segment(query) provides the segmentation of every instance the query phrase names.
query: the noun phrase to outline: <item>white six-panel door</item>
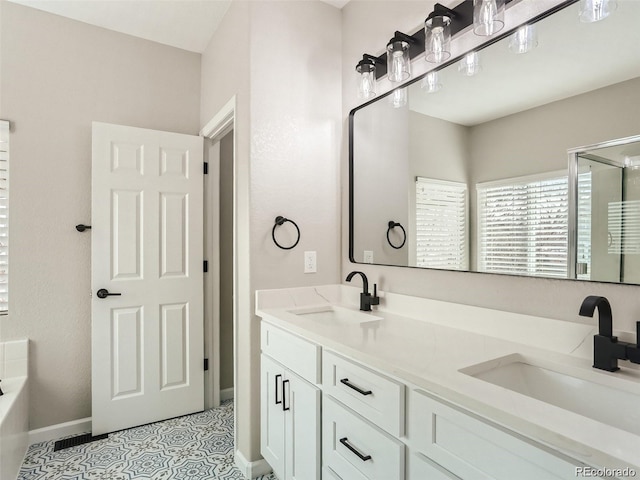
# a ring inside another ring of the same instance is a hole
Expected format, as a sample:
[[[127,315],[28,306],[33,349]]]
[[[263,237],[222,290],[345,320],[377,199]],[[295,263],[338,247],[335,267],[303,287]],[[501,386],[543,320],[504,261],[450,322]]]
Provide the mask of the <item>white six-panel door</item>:
[[[94,435],[203,410],[204,404],[203,336],[203,141],[201,137],[99,123],[94,123],[92,153],[92,417]],[[120,294],[98,298],[97,291],[101,289]]]

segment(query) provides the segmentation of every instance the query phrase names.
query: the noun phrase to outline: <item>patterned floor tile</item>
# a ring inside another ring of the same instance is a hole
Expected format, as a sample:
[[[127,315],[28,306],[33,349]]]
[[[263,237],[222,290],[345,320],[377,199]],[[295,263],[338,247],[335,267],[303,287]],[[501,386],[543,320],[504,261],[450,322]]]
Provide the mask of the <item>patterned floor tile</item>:
[[[18,480],[223,480],[244,480],[243,476],[234,464],[233,451],[233,402],[227,402],[217,408],[187,416],[125,430],[111,434],[106,439],[53,452],[55,441],[44,442],[30,446],[23,463]],[[257,480],[278,480],[272,475],[257,477]]]

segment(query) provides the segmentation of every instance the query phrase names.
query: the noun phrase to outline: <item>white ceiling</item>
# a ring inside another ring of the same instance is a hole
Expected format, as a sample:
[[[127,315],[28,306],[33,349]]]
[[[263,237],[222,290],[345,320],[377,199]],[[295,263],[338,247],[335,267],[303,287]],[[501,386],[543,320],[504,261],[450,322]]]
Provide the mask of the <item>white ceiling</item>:
[[[203,53],[213,34],[220,24],[232,0],[8,0],[24,5],[108,29],[198,53]],[[323,0],[329,4],[341,9],[349,0]]]

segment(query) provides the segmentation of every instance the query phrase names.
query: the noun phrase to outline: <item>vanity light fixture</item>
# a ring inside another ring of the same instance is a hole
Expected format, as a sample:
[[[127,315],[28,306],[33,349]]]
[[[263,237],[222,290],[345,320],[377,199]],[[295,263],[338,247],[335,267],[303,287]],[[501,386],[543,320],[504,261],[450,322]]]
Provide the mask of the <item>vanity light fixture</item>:
[[[439,81],[439,71],[431,71],[424,77],[421,83],[421,89],[428,93],[434,93],[438,91],[442,88],[442,84]]]
[[[498,32],[504,28],[505,23],[504,19],[505,7],[505,0],[473,0],[473,16],[474,34],[481,36],[490,36]]]
[[[401,108],[407,105],[407,88],[396,88],[389,97],[389,102],[393,108]]]
[[[508,47],[511,52],[518,54],[524,54],[534,49],[538,45],[536,25],[534,24],[527,24],[518,28],[510,37]]]
[[[364,53],[362,60],[357,64],[356,69],[359,75],[358,80],[358,99],[370,99],[376,96],[376,63],[381,62],[378,58]]]
[[[387,45],[387,69],[389,82],[401,82],[407,79],[411,76],[411,67],[409,50],[411,45],[415,43],[415,39],[403,33],[396,31],[393,38],[391,38]]]
[[[464,56],[460,62],[458,66],[458,71],[466,76],[473,76],[480,72],[481,68],[479,56],[476,51],[472,51]]]
[[[463,0],[451,9],[435,2],[433,10],[428,16],[423,27],[411,36],[397,31],[388,43],[384,53],[376,57],[365,54],[356,67],[358,74],[358,98],[367,100],[374,97],[376,88],[375,81],[387,75],[389,82],[400,83],[411,77],[411,60],[423,53],[427,61],[433,63],[441,63],[451,59],[451,38],[474,24],[474,32],[479,35],[493,35],[504,27],[505,4],[515,0]],[[479,66],[467,63],[464,71],[468,76],[479,72]],[[612,2],[615,0],[580,0],[592,2]]]
[[[425,21],[425,57],[428,62],[433,63],[440,63],[449,59],[451,55],[451,22],[455,14],[452,10],[436,2],[433,12],[431,12]]]
[[[579,13],[580,22],[591,23],[602,20],[610,15],[617,7],[617,0],[580,0]]]

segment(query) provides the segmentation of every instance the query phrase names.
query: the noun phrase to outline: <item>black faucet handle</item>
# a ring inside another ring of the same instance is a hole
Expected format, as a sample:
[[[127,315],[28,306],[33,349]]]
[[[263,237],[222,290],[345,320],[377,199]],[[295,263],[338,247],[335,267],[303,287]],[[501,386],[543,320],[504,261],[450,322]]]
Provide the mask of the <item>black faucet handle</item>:
[[[380,299],[377,294],[377,284],[374,283],[373,290],[373,294],[370,300],[370,304],[373,305],[379,305],[380,301]]]

